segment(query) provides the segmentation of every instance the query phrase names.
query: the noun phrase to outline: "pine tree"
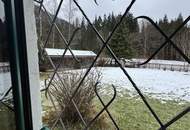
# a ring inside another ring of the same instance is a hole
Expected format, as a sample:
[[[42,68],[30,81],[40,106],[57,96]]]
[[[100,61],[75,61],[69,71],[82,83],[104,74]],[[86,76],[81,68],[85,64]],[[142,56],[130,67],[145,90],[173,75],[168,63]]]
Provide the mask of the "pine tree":
[[[109,30],[111,31],[113,27],[114,27],[116,23],[116,19],[112,11],[111,20],[111,28]]]
[[[81,29],[80,34],[80,49],[85,50],[86,48],[85,49],[86,44],[85,46],[86,42],[86,31],[85,20],[83,17],[81,22],[80,29],[81,27],[80,31]]]
[[[111,44],[110,45],[112,49],[116,55],[117,57],[122,58],[132,58],[134,53],[133,52],[132,47],[129,40],[129,29],[127,27],[125,22],[121,24],[119,28],[118,28],[111,41]]]

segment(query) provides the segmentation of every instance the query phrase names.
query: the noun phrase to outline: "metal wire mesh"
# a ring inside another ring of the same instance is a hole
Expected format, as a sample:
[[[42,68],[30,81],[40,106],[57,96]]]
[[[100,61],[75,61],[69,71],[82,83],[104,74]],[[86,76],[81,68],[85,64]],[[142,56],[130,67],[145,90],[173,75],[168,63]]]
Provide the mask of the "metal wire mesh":
[[[107,108],[110,106],[115,99],[117,94],[116,87],[112,85],[113,89],[113,96],[111,100],[107,103],[104,103],[101,96],[99,94],[97,90],[98,83],[96,83],[94,91],[95,91],[96,95],[101,103],[103,107],[103,108],[92,120],[87,122],[83,117],[79,109],[74,100],[74,98],[77,94],[78,91],[85,79],[96,63],[98,59],[104,50],[107,49],[107,50],[131,83],[152,115],[157,122],[160,126],[159,130],[166,130],[169,126],[173,124],[185,115],[190,112],[190,106],[185,109],[167,122],[162,122],[160,118],[152,107],[147,100],[139,88],[129,74],[125,68],[123,67],[118,58],[114,53],[110,47],[109,44],[110,41],[115,32],[121,24],[123,22],[124,18],[129,12],[131,8],[135,2],[135,0],[132,0],[129,4],[118,23],[115,26],[112,31],[109,35],[107,39],[104,39],[91,22],[89,18],[78,2],[76,0],[72,0],[87,21],[99,39],[101,41],[102,45],[98,52],[96,57],[89,67],[86,71],[80,82],[77,87],[74,93],[70,93],[67,89],[68,88],[64,87],[66,95],[70,98],[70,103],[73,104],[73,105],[77,112],[84,126],[84,130],[88,130],[91,126],[97,119],[97,118],[101,116],[103,112],[106,112],[111,120],[116,129],[118,130],[120,129],[117,123],[114,119],[114,118]],[[36,0],[34,1],[40,4],[40,7],[39,14],[41,10],[45,11],[49,19],[50,28],[49,29],[47,37],[41,48],[41,55],[45,55],[48,60],[50,63],[54,71],[49,81],[46,85],[46,88],[41,91],[46,91],[46,94],[48,94],[53,105],[56,111],[57,109],[51,96],[51,94],[48,90],[51,84],[56,75],[61,82],[62,82],[62,78],[61,80],[60,75],[58,72],[59,67],[63,63],[65,55],[67,50],[69,50],[72,55],[72,56],[76,63],[78,63],[78,60],[72,51],[70,47],[72,43],[72,41],[76,34],[79,29],[76,29],[73,33],[72,37],[67,41],[66,39],[60,30],[56,23],[57,16],[63,3],[63,0],[60,0],[57,10],[53,18],[52,17],[47,11],[45,6],[44,5],[44,1],[42,0],[40,1]],[[171,44],[176,51],[189,63],[190,63],[190,59],[183,52],[172,40],[172,39],[184,26],[190,20],[190,16],[184,20],[183,24],[182,24],[169,36],[166,35],[162,30],[152,19],[147,16],[138,16],[140,17],[136,17],[136,19],[145,19],[149,21],[160,33],[165,39],[165,41],[145,62],[137,64],[139,66],[143,65],[147,63],[155,57],[167,44]],[[58,64],[59,65],[55,65],[53,61],[50,56],[49,57],[45,49],[49,40],[53,27],[55,27],[61,37],[63,41],[63,44],[67,46],[66,47],[64,52]],[[51,129],[55,128],[56,124],[60,122],[63,129],[67,129],[64,125],[63,121],[61,118],[62,112],[57,112],[57,117],[58,117],[55,121]],[[98,4],[96,0],[95,2],[97,4]],[[64,83],[61,84],[64,86]]]
[[[4,92],[0,97],[0,106],[2,104],[4,106],[8,108],[12,111],[14,111],[14,107],[12,93],[12,87],[10,87],[7,89],[8,90]],[[4,73],[11,71],[10,70],[9,64],[8,66],[7,64],[4,68],[3,67],[1,71]],[[5,4],[5,1],[3,0],[0,1],[4,3],[2,4]]]
[[[0,97],[0,103],[11,110],[12,111],[14,111],[13,99],[11,93],[12,95],[12,87],[10,87],[5,93],[4,95]]]

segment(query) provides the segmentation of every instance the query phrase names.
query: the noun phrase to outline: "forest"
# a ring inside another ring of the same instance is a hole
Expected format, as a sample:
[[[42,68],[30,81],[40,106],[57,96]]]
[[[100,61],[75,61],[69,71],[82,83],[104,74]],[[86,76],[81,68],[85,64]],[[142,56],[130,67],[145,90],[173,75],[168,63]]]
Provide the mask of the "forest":
[[[109,45],[116,55],[120,58],[125,58],[129,59],[134,58],[147,58],[155,52],[166,40],[166,39],[152,24],[145,20],[141,20],[137,21],[131,12],[125,16],[124,20],[118,29],[117,29],[109,43]],[[70,24],[65,20],[58,18],[56,22],[57,26],[61,29],[61,31],[68,41],[69,37],[76,28],[80,28],[80,30],[75,37],[71,46],[73,48],[71,49],[91,50],[97,53],[103,44],[99,39],[92,28],[83,17],[82,20],[77,19],[73,20],[72,24]],[[115,15],[112,13],[102,17],[96,16],[93,22],[94,27],[97,29],[104,39],[106,39],[112,31],[114,26],[121,18],[121,14]],[[174,43],[188,56],[190,56],[190,28],[187,23],[172,39],[173,43]],[[159,21],[155,21],[156,23],[168,37],[183,23],[184,19],[181,13],[174,19],[168,19],[167,14],[161,19]],[[174,47],[168,42],[166,46],[159,52],[159,54],[154,57],[154,59],[173,60],[184,60],[178,53]],[[50,25],[47,21],[48,18],[44,12],[42,12],[41,22],[37,18],[37,24],[38,36],[40,40],[39,44],[41,44],[47,37]],[[47,47],[54,48],[65,48],[63,41],[58,32],[54,27],[50,40]],[[103,56],[106,57],[110,57],[109,53],[105,49]],[[42,27],[43,25],[43,29],[40,29],[40,23]],[[71,34],[67,32],[70,30]]]
[[[157,30],[154,26],[147,21],[143,20],[144,21],[138,21],[134,18],[133,14],[129,13],[125,18],[125,19],[121,25],[117,30],[111,40],[109,44],[112,49],[119,58],[146,58],[153,54],[166,40],[164,36],[159,32]],[[81,29],[82,29],[81,33],[80,44],[81,45],[80,49],[87,49],[91,50],[98,51],[102,44],[93,31],[89,24],[82,20],[81,25]],[[109,34],[112,30],[114,26],[121,17],[121,15],[115,15],[111,14],[107,16],[105,14],[104,18],[96,17],[93,23],[96,28],[105,39]],[[190,29],[188,25],[186,25],[173,37],[172,41],[189,57],[190,49]],[[163,30],[163,31],[168,37],[182,24],[184,20],[180,13],[176,19],[168,20],[167,15],[155,23]],[[169,42],[167,44],[154,59],[175,60],[184,60],[173,47]],[[109,56],[109,54],[105,52],[105,56]]]
[[[151,24],[145,20],[137,21],[131,12],[125,18],[121,25],[117,29],[109,43],[109,45],[116,55],[117,57],[130,59],[133,58],[147,58],[155,52],[167,39]],[[56,23],[66,40],[68,40],[73,31],[77,28],[80,28],[80,30],[75,37],[71,45],[71,49],[87,50],[91,50],[97,53],[103,44],[99,39],[90,25],[86,21],[85,19],[79,20],[78,18],[71,23],[70,24],[65,20],[57,18]],[[118,22],[122,15],[115,15],[112,13],[108,15],[104,15],[104,17],[96,16],[93,22],[94,27],[97,29],[104,39],[106,39],[112,31],[114,26]],[[185,55],[190,56],[190,28],[189,23],[182,28],[178,32],[172,39],[173,43],[174,43],[182,50]],[[38,10],[37,5],[35,9],[38,40],[38,45],[42,46],[46,38],[51,24],[47,22],[49,18],[46,13],[42,11],[40,19],[37,14]],[[167,15],[155,23],[163,30],[163,31],[168,37],[182,24],[184,20],[183,16],[180,14],[174,19],[168,19]],[[154,59],[173,60],[178,60],[183,61],[183,59],[173,46],[168,42],[166,46],[154,57]],[[47,47],[52,48],[65,48],[63,40],[54,26],[53,31],[50,37]],[[0,47],[2,48],[7,48],[7,42],[2,39],[6,36],[2,35]],[[6,61],[7,53],[2,51],[6,49],[2,49],[1,57],[1,61]],[[110,57],[109,53],[105,50],[103,54],[104,57]],[[4,29],[2,21],[1,22],[1,29],[5,30]],[[51,18],[54,16],[50,14]]]

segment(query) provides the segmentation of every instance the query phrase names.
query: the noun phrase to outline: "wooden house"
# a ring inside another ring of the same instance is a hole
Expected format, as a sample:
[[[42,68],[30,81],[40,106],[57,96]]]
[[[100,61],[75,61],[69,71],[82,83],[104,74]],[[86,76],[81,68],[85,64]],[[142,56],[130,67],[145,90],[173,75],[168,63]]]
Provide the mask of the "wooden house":
[[[55,65],[58,65],[62,57],[62,60],[63,58],[60,68],[74,69],[83,68],[84,68],[88,67],[92,62],[96,56],[96,55],[93,51],[81,50],[71,50],[72,52],[72,53],[69,50],[66,51],[64,58],[62,56],[65,51],[65,49],[45,48],[47,49],[45,49],[48,55],[49,56],[50,56],[52,60]],[[76,61],[73,56],[74,55],[77,60],[78,61]],[[73,54],[72,56],[72,54],[73,52]]]

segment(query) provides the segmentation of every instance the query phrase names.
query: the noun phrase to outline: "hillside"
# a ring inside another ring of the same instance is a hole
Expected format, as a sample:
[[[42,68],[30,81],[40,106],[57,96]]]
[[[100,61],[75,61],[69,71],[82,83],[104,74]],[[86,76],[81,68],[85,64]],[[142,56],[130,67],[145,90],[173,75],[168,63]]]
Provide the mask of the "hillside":
[[[50,25],[49,20],[50,20],[47,14],[44,10],[41,10],[41,16],[39,16],[39,6],[35,6],[35,12],[34,10],[35,14],[36,22],[37,32],[39,40],[44,41],[46,40],[50,27]],[[55,27],[54,27],[51,35],[49,39],[49,41],[47,47],[52,48],[52,47],[57,48],[63,48],[65,47],[63,43],[63,41]],[[68,40],[68,36],[69,24],[66,20],[59,18],[57,18],[56,21],[56,23],[58,27],[62,33],[64,37]],[[71,32],[73,31],[75,27],[71,24],[70,26],[71,28]],[[51,17],[53,18],[54,16],[48,12],[50,16]],[[41,18],[41,22],[40,24],[40,20]],[[41,23],[41,28],[40,26]],[[40,35],[41,32],[41,37]]]

